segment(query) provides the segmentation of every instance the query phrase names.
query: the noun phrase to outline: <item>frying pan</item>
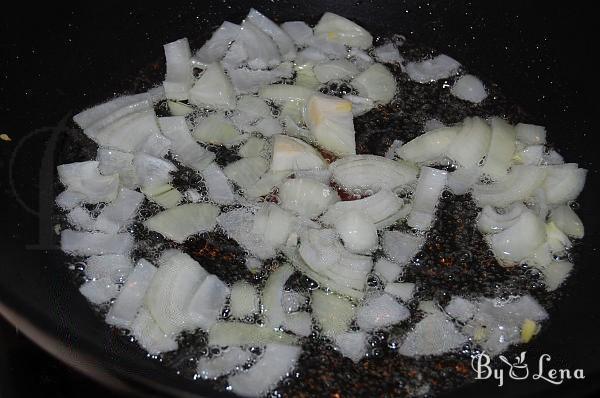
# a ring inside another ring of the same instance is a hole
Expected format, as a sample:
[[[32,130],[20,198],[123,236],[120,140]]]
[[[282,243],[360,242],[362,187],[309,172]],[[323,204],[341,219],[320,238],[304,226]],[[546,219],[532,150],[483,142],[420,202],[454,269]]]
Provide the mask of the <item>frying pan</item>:
[[[2,209],[1,218],[0,313],[36,343],[74,367],[117,390],[145,396],[228,396],[166,371],[158,361],[148,360],[144,352],[104,325],[77,290],[71,274],[57,250],[50,217],[55,161],[53,147],[58,141],[56,131],[68,130],[68,119],[79,110],[117,94],[144,88],[144,81],[131,81],[144,67],[162,58],[162,44],[187,35],[196,49],[223,20],[240,21],[252,5],[277,21],[304,20],[314,23],[324,11],[331,11],[355,20],[377,36],[399,33],[458,59],[474,73],[498,84],[509,98],[535,116],[535,122],[547,126],[552,140],[568,160],[590,170],[585,190],[579,199],[581,216],[586,226],[586,237],[580,247],[576,270],[563,288],[565,293],[542,334],[526,349],[530,359],[548,352],[555,368],[584,369],[586,378],[555,386],[539,381],[510,381],[500,389],[493,381],[479,382],[449,393],[453,396],[508,396],[557,395],[584,396],[598,390],[600,369],[598,335],[600,320],[596,297],[600,274],[598,267],[598,213],[594,200],[599,188],[597,151],[594,134],[598,108],[591,94],[598,93],[592,67],[593,11],[582,6],[538,4],[524,1],[486,2],[442,1],[305,1],[224,1],[168,3],[160,6],[88,5],[24,8],[1,14],[1,94],[3,114],[0,131],[12,137],[12,142],[0,142]]]

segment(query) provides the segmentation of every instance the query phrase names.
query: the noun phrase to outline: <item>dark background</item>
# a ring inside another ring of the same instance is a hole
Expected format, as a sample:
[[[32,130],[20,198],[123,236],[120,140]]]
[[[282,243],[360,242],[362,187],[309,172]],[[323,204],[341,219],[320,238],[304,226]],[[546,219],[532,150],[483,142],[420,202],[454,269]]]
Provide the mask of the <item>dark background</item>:
[[[518,1],[491,2],[443,1],[368,1],[274,2],[262,1],[251,2],[219,1],[168,2],[159,7],[147,3],[129,4],[114,3],[40,6],[36,3],[14,3],[0,15],[0,132],[12,136],[13,142],[0,142],[0,194],[3,200],[0,221],[4,229],[0,243],[1,267],[23,267],[27,264],[40,265],[46,255],[22,251],[24,246],[37,241],[36,219],[17,204],[6,180],[8,161],[20,138],[40,127],[53,126],[66,115],[131,88],[131,77],[144,67],[162,57],[161,44],[188,35],[196,48],[224,17],[214,17],[222,11],[231,21],[240,21],[250,4],[270,15],[269,9],[276,8],[276,15],[285,20],[288,13],[295,19],[308,18],[313,24],[323,8],[358,20],[376,34],[393,31],[437,48],[461,61],[475,74],[498,82],[505,93],[537,117],[538,123],[550,126],[550,136],[568,159],[590,169],[587,186],[581,200],[582,208],[590,210],[584,218],[588,233],[581,269],[569,281],[563,310],[552,316],[552,324],[562,332],[540,336],[531,348],[543,353],[548,347],[563,367],[589,369],[587,380],[558,389],[540,385],[510,385],[495,394],[538,396],[586,395],[598,390],[597,370],[600,357],[598,299],[598,256],[597,167],[598,71],[596,67],[597,25],[595,10],[584,2],[561,2],[559,6],[546,2]],[[0,398],[35,396],[42,390],[45,397],[106,396],[107,391],[50,357],[0,319]],[[48,316],[39,322],[53,332],[65,330],[48,324],[54,317],[54,306],[44,286],[7,278],[18,273],[0,269],[0,303],[10,304],[19,309],[46,308]],[[35,179],[19,182],[19,191],[35,209],[38,188]],[[40,145],[32,146],[24,161],[39,169]],[[25,306],[16,299],[26,295],[36,298],[40,303]],[[84,308],[85,302],[74,296],[73,306]],[[477,396],[477,387],[464,391],[465,396]],[[44,276],[54,274],[52,268],[44,265]],[[77,336],[67,335],[65,340],[78,343]],[[30,286],[25,295],[20,285]]]

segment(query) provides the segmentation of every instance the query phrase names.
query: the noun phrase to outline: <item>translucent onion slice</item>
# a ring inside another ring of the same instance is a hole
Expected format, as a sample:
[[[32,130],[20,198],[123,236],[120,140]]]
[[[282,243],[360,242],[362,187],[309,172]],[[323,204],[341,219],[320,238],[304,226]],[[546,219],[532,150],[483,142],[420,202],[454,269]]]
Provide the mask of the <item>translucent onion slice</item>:
[[[461,322],[465,323],[474,316],[477,309],[477,305],[473,302],[458,296],[453,296],[448,304],[444,310],[449,316]]]
[[[406,283],[398,282],[396,283],[388,283],[385,287],[384,292],[401,299],[403,302],[407,302],[411,300],[413,296],[415,289],[415,283]]]
[[[388,294],[380,294],[382,295],[368,298],[358,309],[356,315],[356,323],[362,330],[369,331],[382,328],[388,326],[398,323],[410,317],[410,312],[405,306],[401,304],[394,298]]]
[[[356,310],[355,305],[350,301],[334,293],[326,293],[321,290],[314,290],[311,295],[311,306],[313,315],[321,328],[323,335],[331,338],[347,331],[351,323],[355,316]]]
[[[463,195],[472,190],[476,183],[481,182],[482,168],[477,165],[467,168],[459,168],[448,174],[447,183],[448,189],[456,195]]]
[[[235,318],[241,319],[250,315],[257,313],[259,309],[259,299],[258,294],[254,286],[245,281],[238,281],[232,285],[231,290],[230,302],[229,306],[230,310],[230,315]]]
[[[146,292],[152,281],[155,275],[157,268],[145,259],[140,259],[121,288],[116,300],[112,305],[106,316],[106,321],[108,324],[124,328],[129,328],[134,320],[143,303]]]
[[[485,99],[488,95],[485,87],[481,80],[473,75],[467,74],[462,76],[455,82],[450,90],[451,94],[460,99],[474,103],[479,103]]]
[[[227,21],[224,21],[221,25],[196,53],[194,60],[204,67],[219,61],[223,58],[229,47],[230,43],[236,39],[240,32],[240,26]]]
[[[409,62],[406,66],[406,72],[409,76],[411,80],[421,83],[427,83],[450,77],[457,74],[461,64],[447,55],[441,54],[431,59],[427,59],[419,62]]]
[[[490,144],[491,136],[491,129],[484,120],[478,117],[468,117],[463,121],[463,125],[458,134],[446,151],[446,155],[463,167],[467,168],[475,166],[479,163],[487,152]]]
[[[133,247],[134,241],[133,236],[128,233],[109,234],[101,232],[82,232],[66,229],[61,232],[61,250],[67,253],[78,255],[86,256],[110,254],[128,254]]]
[[[317,94],[310,97],[307,103],[304,116],[308,126],[318,145],[332,152],[338,156],[343,156],[356,153],[355,133],[353,122],[352,105],[349,101],[335,97]]]
[[[229,377],[228,382],[233,392],[244,397],[257,397],[261,396],[276,386],[279,381],[292,371],[297,362],[301,352],[301,348],[279,344],[268,344],[263,351],[262,357],[248,370]]]
[[[229,79],[225,74],[220,64],[213,63],[208,65],[203,73],[193,86],[189,92],[189,98],[191,103],[200,106],[212,108],[229,110],[234,108],[236,101],[233,87]]]
[[[348,189],[370,189],[378,191],[382,189],[394,190],[412,182],[416,180],[417,170],[414,166],[375,155],[351,155],[337,160],[330,165],[333,179],[342,187]]]
[[[137,183],[137,178],[136,171],[133,165],[134,154],[124,152],[117,150],[99,147],[97,153],[96,160],[99,162],[98,167],[100,174],[107,176],[115,174],[119,174],[119,181],[122,186],[129,188],[135,187]]]
[[[268,142],[265,139],[257,137],[250,137],[238,150],[238,155],[241,157],[254,157],[265,156],[268,151],[270,150]]]
[[[367,113],[375,107],[375,103],[372,99],[355,95],[346,95],[342,97],[352,103],[352,112],[354,117],[360,116]]]
[[[362,96],[372,99],[377,104],[386,104],[392,101],[395,95],[397,86],[395,77],[384,65],[376,63],[371,66],[366,70],[357,76],[351,81],[351,85],[358,90],[358,93]]]
[[[131,326],[131,332],[140,346],[151,355],[157,355],[164,352],[174,351],[178,349],[178,344],[175,339],[166,335],[160,328],[153,318],[148,310],[142,307],[136,317]]]
[[[315,76],[320,83],[325,83],[333,80],[351,78],[359,74],[358,69],[352,63],[347,60],[335,60],[318,63],[313,68]]]
[[[84,271],[86,276],[91,279],[99,279],[108,278],[115,283],[122,282],[127,276],[130,273],[133,266],[128,256],[111,254],[111,255],[92,256],[87,259]]]
[[[278,195],[282,208],[289,210],[303,217],[311,219],[319,216],[333,203],[339,200],[337,193],[333,188],[318,181],[306,178],[293,178],[285,181],[279,188]]]
[[[301,86],[314,90],[315,90],[321,85],[315,74],[314,68],[313,64],[304,64],[302,65],[295,65],[294,69],[296,74],[295,84]]]
[[[231,45],[229,50],[226,54],[223,62],[228,68],[238,66],[243,63],[247,63],[252,69],[265,69],[277,66],[281,63],[281,56],[277,45],[270,36],[258,27],[247,18],[242,24],[240,33],[235,42]]]
[[[354,331],[350,332],[345,332],[337,334],[332,338],[338,351],[344,356],[351,359],[355,363],[359,362],[367,353],[367,334],[362,331]]]
[[[159,125],[164,135],[172,141],[171,151],[179,162],[198,171],[202,171],[206,167],[214,160],[215,155],[201,146],[197,144],[190,133],[185,117],[181,116],[175,116],[171,117],[163,117],[159,118]]]
[[[242,346],[246,345],[255,346],[261,346],[266,344],[277,343],[293,345],[298,342],[297,337],[283,332],[276,331],[272,328],[262,325],[232,321],[228,322],[224,321],[219,321],[210,328],[208,335],[208,344],[215,346]]]
[[[67,219],[70,225],[74,228],[78,230],[86,230],[90,231],[94,230],[95,220],[90,212],[82,206],[78,206],[71,210],[67,214]]]
[[[508,265],[517,263],[529,256],[536,248],[546,241],[546,229],[543,221],[531,211],[527,210],[522,212],[519,218],[513,225],[502,231],[488,238],[488,242],[497,259],[502,262]]]
[[[545,148],[543,145],[530,145],[515,153],[513,160],[515,163],[520,164],[538,166],[544,162]]]
[[[214,202],[218,204],[232,204],[235,200],[235,196],[231,185],[227,177],[221,168],[215,163],[213,162],[205,168],[201,173],[208,192],[208,197]]]
[[[104,176],[100,174],[98,169],[99,161],[86,161],[84,162],[78,162],[60,165],[57,168],[59,180],[69,191],[80,193],[85,196],[85,202],[90,203],[109,202],[116,198],[118,193],[119,177],[117,173],[109,176]]]
[[[541,269],[544,279],[545,286],[547,291],[553,291],[557,289],[564,283],[572,271],[573,267],[573,264],[567,261],[553,261],[546,266]]]
[[[293,75],[293,65],[289,62],[285,62],[270,70],[255,70],[247,68],[231,69],[228,72],[230,78],[237,94],[257,93],[260,89],[263,86],[280,81],[284,78],[291,78]]]
[[[495,117],[491,119],[491,126],[492,130],[489,148],[486,155],[482,171],[493,179],[497,180],[507,175],[508,170],[516,148],[515,144],[516,132],[514,128],[505,121],[499,118]]]
[[[531,124],[518,123],[515,127],[517,139],[522,142],[528,145],[538,145],[546,143],[546,131],[545,127]]]
[[[209,231],[215,227],[216,223],[216,218],[219,213],[219,208],[214,205],[206,203],[192,203],[185,204],[165,210],[151,217],[144,222],[146,228],[159,233],[168,239],[181,243],[192,235]]]
[[[425,241],[424,237],[413,235],[412,234],[400,231],[386,231],[383,236],[383,240],[382,244],[384,252],[389,259],[401,265],[406,264],[418,253]]]
[[[514,202],[522,201],[531,196],[541,186],[545,179],[547,172],[545,168],[533,166],[516,165],[512,167],[511,172],[504,178],[496,183],[488,184],[475,184],[473,191],[473,197],[479,206],[489,205],[497,207],[504,207],[509,205]]]
[[[262,196],[266,195],[270,193],[292,174],[292,172],[288,170],[286,171],[270,171],[261,176],[259,180],[253,185],[244,189],[244,196],[250,199],[256,199]]]
[[[262,293],[262,311],[266,326],[277,330],[281,328],[288,329],[288,315],[283,306],[283,301],[284,285],[294,272],[294,269],[288,264],[283,264],[272,273],[267,280]]]
[[[252,358],[252,354],[250,352],[239,347],[230,347],[224,350],[221,350],[220,354],[211,358],[203,357],[198,360],[197,367],[197,373],[204,379],[215,379],[219,377],[227,375],[240,368]]]
[[[578,215],[567,205],[562,205],[551,210],[550,219],[558,228],[568,235],[574,238],[579,239],[583,238],[584,234],[584,227],[582,222]]]
[[[296,55],[296,48],[291,37],[274,22],[253,8],[251,8],[245,20],[252,22],[257,27],[270,36],[276,44],[284,60],[293,60]]]
[[[407,218],[407,224],[412,227],[421,230],[425,230],[429,229],[433,222],[439,198],[446,185],[448,171],[435,169],[427,167],[422,167],[413,198],[413,206]]]
[[[399,157],[406,160],[418,163],[424,163],[439,159],[446,151],[449,146],[456,138],[459,130],[455,127],[442,127],[431,130],[402,145],[396,152]]]
[[[296,46],[301,47],[306,46],[310,44],[313,38],[313,29],[303,21],[291,21],[289,22],[285,22],[281,24],[281,28],[290,36],[296,45]]]
[[[337,43],[343,44],[352,47],[356,47],[362,49],[366,49],[372,46],[373,38],[369,32],[357,24],[345,18],[330,12],[325,12],[314,29],[314,33],[316,37]]]
[[[277,104],[280,105],[291,101],[303,104],[307,101],[314,92],[313,90],[306,87],[296,85],[284,84],[273,84],[262,87],[259,92],[260,97],[271,100]]]
[[[499,232],[513,225],[519,218],[526,209],[525,205],[522,203],[515,203],[504,210],[503,213],[498,213],[496,209],[489,205],[485,205],[482,210],[477,219],[477,227],[480,232],[487,234]]]
[[[267,161],[261,157],[249,157],[247,158],[243,158],[228,164],[223,171],[227,177],[243,189],[252,187],[266,172],[268,167]]]
[[[167,184],[171,181],[172,178],[171,173],[177,170],[176,166],[172,163],[164,159],[156,157],[143,153],[136,153],[133,160],[133,164],[137,180],[137,184],[143,188],[150,187],[156,187]]]
[[[164,49],[166,61],[166,67],[167,71],[163,85],[165,90],[165,94],[168,99],[183,100],[188,100],[188,92],[193,83],[193,79],[191,59],[191,51],[187,38],[184,38],[164,45]]]
[[[310,145],[299,139],[282,135],[275,135],[273,142],[273,153],[270,167],[271,171],[297,170],[318,169],[327,168],[327,164],[321,155]]]
[[[394,63],[401,64],[404,60],[400,54],[395,44],[391,42],[382,45],[375,48],[373,52],[375,57],[379,62],[388,63]]]
[[[276,248],[271,244],[265,242],[263,236],[253,232],[255,216],[249,209],[244,208],[240,208],[221,214],[217,219],[218,224],[225,232],[228,236],[236,241],[251,254],[255,257],[262,260],[274,257],[276,254]]]
[[[108,278],[101,278],[84,282],[79,289],[80,293],[89,301],[94,304],[99,305],[107,302],[114,298],[118,295],[119,287],[118,285]]]
[[[377,229],[372,219],[366,213],[357,210],[346,213],[343,217],[336,219],[335,226],[336,231],[342,240],[346,248],[353,253],[362,254],[366,254],[376,249],[378,245],[378,238]]]
[[[568,164],[547,166],[548,174],[542,186],[546,196],[547,203],[551,205],[556,204],[561,204],[576,199],[583,189],[588,170],[579,168],[577,164],[573,163]]]
[[[460,348],[468,341],[468,337],[459,332],[451,321],[446,315],[439,311],[432,314],[428,314],[420,321],[413,328],[407,335],[398,352],[403,356],[418,357],[429,355],[440,355],[453,350]]]
[[[63,210],[67,211],[72,209],[81,204],[86,200],[86,196],[82,193],[66,190],[57,195],[55,202],[57,206]]]
[[[208,275],[201,283],[192,297],[187,308],[188,308],[189,325],[193,328],[201,328],[208,331],[212,325],[216,323],[218,318],[221,316],[226,300],[230,293],[230,288],[215,275]]]
[[[112,203],[104,207],[96,219],[94,227],[98,230],[109,233],[115,233],[132,221],[137,213],[137,211],[145,196],[142,193],[125,188],[121,188],[117,197]]]
[[[219,145],[223,145],[229,147],[239,144],[245,137],[237,131],[231,121],[227,119],[220,113],[214,113],[206,117],[199,119],[192,133],[194,138],[204,143]]]
[[[373,271],[379,276],[383,279],[383,282],[392,282],[398,279],[404,271],[404,267],[396,263],[391,261],[384,257],[380,257],[376,262]]]
[[[285,210],[274,204],[267,204],[256,212],[252,229],[252,233],[259,235],[265,243],[274,247],[280,247],[286,243],[290,234],[295,226],[296,218],[292,214]]]
[[[181,202],[182,196],[179,191],[169,184],[164,184],[160,185],[142,187],[142,191],[148,199],[156,203],[165,208],[171,208],[177,206]]]

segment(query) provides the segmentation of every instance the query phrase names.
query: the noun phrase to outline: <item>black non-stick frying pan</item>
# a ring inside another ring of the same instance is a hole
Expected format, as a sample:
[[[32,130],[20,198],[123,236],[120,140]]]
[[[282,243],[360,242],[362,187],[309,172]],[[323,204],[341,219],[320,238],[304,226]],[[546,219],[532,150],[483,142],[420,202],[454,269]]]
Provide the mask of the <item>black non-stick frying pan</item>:
[[[56,151],[64,148],[53,149],[69,126],[71,114],[119,93],[140,89],[151,76],[131,80],[162,57],[162,44],[187,35],[197,48],[223,20],[241,21],[251,5],[278,21],[305,20],[314,23],[324,11],[332,11],[357,21],[377,36],[399,33],[414,41],[439,49],[466,64],[473,73],[498,84],[509,99],[526,109],[539,124],[547,125],[552,140],[568,160],[590,170],[586,186],[579,201],[586,230],[575,272],[564,287],[565,294],[544,331],[526,350],[534,368],[541,353],[551,354],[553,368],[584,369],[586,378],[554,386],[539,380],[511,381],[499,389],[493,381],[477,383],[452,392],[456,396],[495,396],[556,395],[583,396],[600,389],[600,347],[599,340],[600,314],[596,299],[600,277],[598,261],[598,215],[595,200],[599,187],[597,151],[595,135],[598,107],[593,95],[598,93],[592,51],[595,36],[592,9],[572,4],[555,5],[520,1],[496,2],[433,1],[283,1],[220,1],[167,2],[158,6],[146,4],[138,6],[77,4],[73,8],[54,3],[48,10],[32,3],[20,5],[20,11],[3,11],[1,27],[0,90],[2,100],[0,132],[10,135],[12,142],[0,141],[0,156],[2,208],[0,242],[0,313],[39,345],[76,368],[115,389],[148,395],[219,396],[202,384],[176,376],[103,323],[76,289],[72,276],[56,248],[57,241],[50,222]]]

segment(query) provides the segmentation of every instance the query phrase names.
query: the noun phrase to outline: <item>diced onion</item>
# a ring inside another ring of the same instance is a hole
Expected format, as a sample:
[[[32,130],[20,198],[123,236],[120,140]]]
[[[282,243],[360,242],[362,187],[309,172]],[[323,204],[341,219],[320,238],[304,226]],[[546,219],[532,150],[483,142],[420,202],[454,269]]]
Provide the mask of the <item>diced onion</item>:
[[[546,195],[547,204],[561,204],[576,199],[583,189],[587,173],[587,170],[578,168],[577,164],[569,163],[568,164],[560,165],[547,166],[548,174],[542,186]]]
[[[339,352],[344,356],[351,359],[352,361],[356,363],[366,355],[367,351],[367,334],[362,331],[356,331],[354,332],[345,332],[335,335],[333,339]]]
[[[412,357],[418,357],[428,355],[440,355],[461,347],[467,342],[468,338],[457,330],[453,323],[441,312],[437,312],[428,315],[416,324],[406,337],[399,349],[401,355]]]
[[[475,76],[467,74],[460,77],[454,84],[450,90],[451,94],[460,99],[475,103],[479,103],[485,99],[488,95],[485,87],[481,81]]]
[[[369,298],[362,306],[358,308],[356,315],[356,320],[357,324],[362,330],[369,331],[382,328],[388,326],[398,323],[406,319],[410,316],[410,311],[403,305],[397,302],[393,297],[388,294],[383,294],[378,296]]]
[[[393,282],[398,279],[403,272],[405,268],[396,263],[391,261],[384,257],[380,257],[376,262],[374,268],[374,272],[385,282]]]
[[[195,56],[195,60],[205,67],[212,63],[220,61],[224,56],[231,42],[235,40],[239,34],[240,30],[240,26],[227,21],[224,21],[221,25],[196,53]]]
[[[315,94],[308,100],[304,116],[308,126],[318,145],[332,152],[338,156],[343,156],[356,153],[355,133],[353,124],[352,105],[349,101],[335,97],[321,94]]]
[[[253,8],[251,8],[245,20],[252,22],[257,27],[270,36],[277,45],[284,60],[293,60],[296,55],[296,49],[291,37],[275,23],[271,20]]]
[[[439,159],[445,152],[449,146],[456,138],[458,133],[458,129],[454,127],[442,127],[437,129],[431,130],[402,145],[396,152],[400,158],[418,163],[423,163]]]
[[[268,165],[266,160],[261,157],[251,157],[243,158],[228,164],[223,171],[227,177],[243,189],[250,188],[264,175],[267,170]]]
[[[304,22],[302,21],[292,21],[288,22],[281,23],[281,28],[289,35],[297,46],[301,47],[310,44],[313,38],[313,29]]]
[[[191,60],[191,51],[187,38],[181,39],[164,45],[164,49],[166,61],[166,68],[167,70],[164,83],[165,94],[168,99],[184,100],[188,100],[188,92],[192,85],[193,79]]]
[[[229,303],[230,310],[230,314],[232,317],[240,319],[258,312],[259,306],[259,300],[257,291],[252,285],[245,281],[237,281],[231,288],[230,305]]]
[[[583,238],[584,234],[584,227],[582,221],[569,205],[562,205],[551,210],[550,219],[558,228],[571,237],[579,239]]]
[[[209,231],[213,229],[216,224],[216,218],[219,213],[219,208],[214,205],[206,203],[190,203],[168,209],[146,220],[143,224],[149,229],[159,233],[168,239],[181,243],[192,235]]]
[[[447,171],[426,167],[422,167],[413,198],[413,205],[407,219],[407,224],[412,227],[421,230],[425,230],[429,229],[433,222],[435,212],[440,196],[446,185],[447,177]]]
[[[121,188],[117,197],[112,203],[104,207],[96,219],[94,227],[98,230],[109,233],[116,233],[123,227],[133,220],[144,198],[142,193],[125,188]]]
[[[546,143],[546,131],[545,127],[531,124],[519,123],[515,126],[517,140],[529,145],[538,145]]]
[[[425,241],[426,240],[422,237],[399,231],[386,231],[383,236],[383,243],[382,243],[384,252],[389,259],[401,265],[406,264],[418,253]]]
[[[178,344],[175,339],[166,335],[160,328],[153,318],[148,310],[142,307],[131,325],[131,334],[135,337],[137,342],[151,355],[157,355],[164,352],[173,351],[178,349]]]
[[[384,292],[396,297],[400,298],[402,301],[406,302],[410,301],[413,296],[415,288],[415,283],[404,283],[400,282],[396,283],[388,283],[385,287]]]
[[[91,280],[84,283],[80,286],[79,290],[82,295],[92,303],[99,305],[107,302],[117,296],[119,289],[118,285],[108,278],[103,278],[101,279]]]
[[[115,174],[108,176],[104,176],[100,174],[98,169],[99,161],[86,161],[60,165],[57,168],[59,178],[62,184],[66,186],[69,191],[81,193],[86,197],[85,201],[93,204],[101,202],[109,202],[116,198],[118,192],[119,176]]]
[[[342,217],[337,219],[335,223],[335,228],[342,240],[346,248],[352,252],[362,254],[372,252],[378,245],[378,238],[376,226],[371,218],[364,212],[355,210],[347,213]]]
[[[188,309],[189,313],[189,323],[192,328],[200,327],[204,330],[209,330],[212,325],[216,323],[218,318],[221,316],[225,302],[230,293],[229,287],[215,275],[208,275],[201,283],[192,297],[189,303]]]
[[[222,145],[229,147],[239,144],[243,140],[244,136],[239,133],[235,128],[232,123],[219,113],[214,113],[205,118],[200,119],[194,129],[193,134],[194,138],[204,143]]]
[[[236,101],[233,88],[229,79],[225,74],[220,64],[213,63],[208,65],[203,73],[193,86],[189,92],[190,102],[196,105],[219,109],[234,109]]]
[[[358,69],[350,62],[346,60],[334,60],[332,61],[328,61],[316,64],[313,69],[316,77],[319,82],[324,83],[334,80],[339,79],[352,78],[360,73]]]
[[[208,344],[215,346],[241,346],[245,345],[258,346],[274,343],[288,344],[292,345],[297,343],[297,337],[292,335],[277,331],[269,327],[263,326],[256,324],[245,323],[234,321],[229,322],[223,321],[219,321],[210,328],[208,336]]]
[[[306,178],[296,178],[285,181],[279,188],[279,197],[282,207],[295,213],[307,218],[315,218],[324,212],[329,205],[339,200],[338,196],[334,189],[318,181]]]
[[[406,66],[406,72],[409,76],[411,80],[421,83],[427,83],[447,78],[456,74],[461,65],[457,61],[446,55],[442,54],[430,59],[424,60],[420,62],[409,62]]]
[[[215,379],[221,376],[227,375],[240,368],[252,358],[252,354],[250,352],[239,347],[230,347],[224,350],[221,350],[219,356],[214,356],[210,358],[203,357],[198,360],[197,367],[197,373],[204,379]]]
[[[130,252],[133,246],[134,242],[133,236],[128,233],[108,234],[101,232],[80,232],[67,229],[61,232],[61,250],[67,253],[86,256],[110,254],[126,254]]]
[[[207,150],[195,142],[190,133],[186,120],[183,116],[174,116],[172,117],[165,117],[159,118],[159,125],[164,135],[171,140],[172,145],[171,150],[177,160],[183,164],[192,168],[197,171],[201,171],[211,163],[215,157],[214,153]]]
[[[498,213],[491,205],[484,205],[482,212],[478,215],[477,224],[479,231],[486,234],[499,232],[513,225],[527,208],[521,203],[516,203],[505,209],[503,213]]]
[[[394,43],[389,42],[380,46],[379,46],[374,49],[374,55],[376,59],[380,62],[389,63],[395,63],[399,64],[403,62],[403,59]]]
[[[331,338],[341,333],[346,332],[355,316],[356,308],[350,301],[342,297],[332,293],[327,294],[321,290],[314,290],[311,296],[311,306],[313,315],[321,328],[323,335]]]
[[[213,162],[204,169],[201,173],[208,192],[208,197],[214,202],[218,204],[232,204],[235,200],[235,196],[231,185],[222,169],[217,164]]]
[[[512,225],[506,229],[496,234],[489,237],[488,241],[493,252],[498,260],[508,265],[516,263],[524,259],[528,256],[540,245],[546,240],[546,230],[543,221],[531,211],[527,210],[522,212],[517,221]]]
[[[493,179],[500,179],[506,175],[515,151],[515,141],[516,133],[514,128],[502,119],[496,117],[491,119],[491,125],[492,129],[489,147],[482,170]]]
[[[270,167],[271,171],[296,170],[319,169],[326,168],[327,164],[321,155],[310,145],[299,139],[282,135],[275,135],[273,143],[273,153]]]
[[[484,120],[478,117],[466,118],[456,138],[447,149],[446,155],[462,166],[468,168],[477,165],[482,159],[488,150],[491,138],[491,129]]]
[[[386,67],[381,64],[376,63],[357,76],[351,81],[351,85],[356,88],[359,94],[364,97],[370,98],[378,104],[387,104],[394,98],[396,91],[396,80],[394,76]]]
[[[371,47],[373,39],[370,33],[360,26],[353,22],[345,18],[330,12],[325,12],[314,29],[315,36],[319,38],[353,47],[364,49]]]
[[[88,278],[93,279],[100,279],[107,278],[116,283],[122,282],[130,272],[132,268],[131,260],[126,255],[115,255],[111,254],[109,255],[91,256],[86,260],[85,273]]]
[[[479,206],[483,206],[487,204],[498,207],[504,207],[509,205],[514,202],[522,201],[529,197],[541,186],[545,179],[547,171],[542,167],[518,165],[512,167],[511,172],[501,180],[492,184],[475,184],[473,194],[474,199]]]

